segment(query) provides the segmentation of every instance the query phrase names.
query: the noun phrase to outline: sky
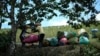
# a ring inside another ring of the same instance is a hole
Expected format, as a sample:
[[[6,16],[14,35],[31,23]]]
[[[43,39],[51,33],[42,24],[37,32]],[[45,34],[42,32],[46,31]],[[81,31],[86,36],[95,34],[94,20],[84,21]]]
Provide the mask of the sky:
[[[51,26],[55,26],[68,25],[67,23],[66,23],[68,19],[62,16],[55,17],[55,15],[53,18],[49,20],[45,19],[41,22],[42,26],[45,27]],[[11,28],[8,24],[9,20],[6,20],[8,21],[2,24],[2,28]],[[97,3],[95,7],[97,11],[100,11],[100,0],[97,0],[98,3]],[[100,22],[100,13],[99,13],[96,18],[96,20],[99,20]],[[59,12],[56,13],[59,14]]]
[[[42,26],[46,27],[49,26],[58,26],[65,25],[69,25],[65,22],[67,22],[67,19],[63,17],[54,17],[50,20],[46,20],[46,19],[42,22]]]

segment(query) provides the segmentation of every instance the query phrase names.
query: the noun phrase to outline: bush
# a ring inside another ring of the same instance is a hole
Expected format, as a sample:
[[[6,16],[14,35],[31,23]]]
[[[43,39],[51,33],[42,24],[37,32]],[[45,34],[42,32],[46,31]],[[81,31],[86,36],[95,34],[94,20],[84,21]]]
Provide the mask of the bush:
[[[0,30],[0,51],[6,51],[7,48],[10,43],[10,39],[11,41],[10,36],[10,31],[6,31]]]
[[[85,56],[100,56],[100,50],[91,45],[86,45],[82,48],[83,50],[82,54],[83,53],[82,55]]]
[[[97,31],[96,36],[100,41],[100,32],[98,32]]]

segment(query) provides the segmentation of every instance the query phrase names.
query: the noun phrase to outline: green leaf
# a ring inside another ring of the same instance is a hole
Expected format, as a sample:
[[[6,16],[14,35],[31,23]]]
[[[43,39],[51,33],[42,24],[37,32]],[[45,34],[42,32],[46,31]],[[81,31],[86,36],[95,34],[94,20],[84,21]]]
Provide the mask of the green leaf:
[[[1,22],[3,23],[8,20],[4,19],[1,19]]]
[[[8,25],[11,25],[13,23],[9,22],[8,21]]]

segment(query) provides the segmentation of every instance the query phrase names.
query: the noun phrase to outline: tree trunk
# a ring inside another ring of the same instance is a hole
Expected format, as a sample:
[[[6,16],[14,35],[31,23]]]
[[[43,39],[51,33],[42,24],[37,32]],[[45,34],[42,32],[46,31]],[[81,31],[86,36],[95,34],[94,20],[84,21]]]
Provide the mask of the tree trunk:
[[[0,20],[0,28],[1,30],[2,22],[2,17]]]
[[[2,23],[0,21],[0,28],[1,30]]]
[[[8,54],[10,54],[7,56],[14,56],[15,49],[16,37],[16,30],[17,32],[16,22],[14,16],[14,12],[15,4],[16,0],[11,0],[11,11],[9,16],[11,21],[11,45],[10,43],[9,48],[8,52],[9,50]]]
[[[9,52],[10,56],[14,56],[15,49],[16,39],[16,34],[17,28],[16,30],[16,25],[13,24],[12,26],[11,35],[11,43],[9,48],[10,54]]]
[[[23,4],[23,0],[20,1],[22,2],[18,5],[20,5],[19,8],[19,18],[17,24],[18,25],[23,25],[24,21],[25,21],[25,17],[24,13],[22,13],[23,8],[22,10]]]
[[[16,41],[16,36],[17,28],[15,23],[14,16],[11,16],[11,23],[12,21],[11,30],[11,43],[9,47],[9,56],[15,55],[14,54]],[[13,15],[13,14],[12,13],[12,15]]]

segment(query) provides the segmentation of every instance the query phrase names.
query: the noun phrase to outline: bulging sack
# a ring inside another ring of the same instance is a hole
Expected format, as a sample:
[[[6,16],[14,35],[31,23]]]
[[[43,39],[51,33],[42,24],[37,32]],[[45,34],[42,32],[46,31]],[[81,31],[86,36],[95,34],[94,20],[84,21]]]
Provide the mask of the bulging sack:
[[[43,42],[43,46],[49,46],[50,44],[50,40],[46,39],[44,39]]]
[[[58,42],[58,39],[56,38],[52,38],[50,41],[50,45],[53,46],[57,46]]]
[[[78,42],[78,38],[76,37],[72,37],[74,38],[71,38],[67,41],[71,44],[77,44]]]
[[[60,43],[64,44],[63,45],[67,44],[68,41],[67,38],[64,37],[60,39]]]
[[[38,40],[38,35],[29,35],[28,37],[24,38],[23,42],[28,43],[38,42],[39,38]]]
[[[79,41],[80,44],[89,44],[89,39],[88,38],[84,36],[80,36]]]

